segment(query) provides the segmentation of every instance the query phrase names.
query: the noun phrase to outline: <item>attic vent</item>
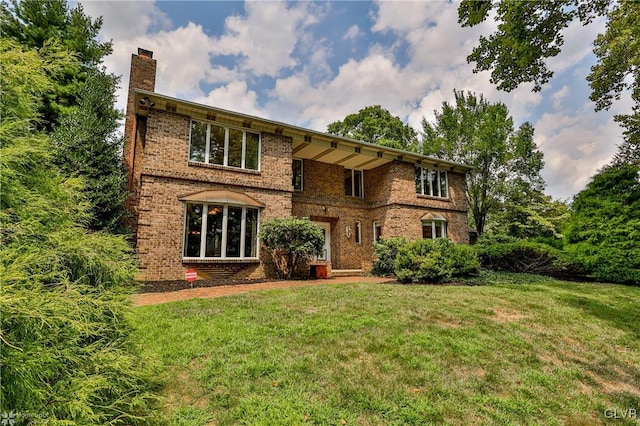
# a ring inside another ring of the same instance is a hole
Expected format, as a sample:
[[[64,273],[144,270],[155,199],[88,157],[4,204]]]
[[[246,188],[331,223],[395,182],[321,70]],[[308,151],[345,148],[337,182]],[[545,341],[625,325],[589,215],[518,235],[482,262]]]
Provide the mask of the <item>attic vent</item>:
[[[402,155],[398,155],[397,158],[397,160],[402,160],[403,158],[403,156]]]
[[[361,153],[361,149],[360,147],[356,147],[355,149],[355,153]]]
[[[383,152],[382,151],[378,151],[377,153],[377,157],[380,158],[384,157],[383,156]]]
[[[276,135],[281,136],[283,135],[283,128],[279,127],[276,127],[274,131]]]
[[[243,121],[242,126],[245,128],[251,128],[251,122],[249,121]]]
[[[166,107],[165,106],[166,111],[172,112],[176,112],[177,106],[177,104],[173,103],[167,102]]]
[[[337,148],[338,144],[336,141],[332,141],[331,144],[331,148],[335,148],[333,149]]]
[[[206,114],[206,119],[211,121],[215,121],[216,119],[216,114],[210,112]]]
[[[310,143],[312,139],[310,135],[305,135],[304,137],[304,141],[308,143]]]

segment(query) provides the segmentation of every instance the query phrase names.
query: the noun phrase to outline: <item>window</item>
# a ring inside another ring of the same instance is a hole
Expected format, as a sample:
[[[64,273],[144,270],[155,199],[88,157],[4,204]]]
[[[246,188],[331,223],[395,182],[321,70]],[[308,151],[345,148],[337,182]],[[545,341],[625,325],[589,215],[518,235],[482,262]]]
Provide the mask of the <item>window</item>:
[[[259,170],[260,156],[260,135],[256,133],[192,120],[191,125],[189,161],[255,170]]]
[[[448,182],[447,173],[443,171],[425,168],[417,166],[415,170],[415,177],[416,193],[420,195],[424,195],[443,198],[448,198]]]
[[[447,222],[443,220],[434,220],[430,221],[422,221],[422,229],[423,239],[447,238]]]
[[[381,222],[376,221],[374,222],[373,223],[373,230],[374,242],[375,242],[379,241],[382,236],[382,227],[380,223]]]
[[[361,223],[360,221],[356,221],[355,226],[355,243],[357,244],[361,244],[362,240],[362,230]]]
[[[356,170],[344,168],[344,181],[345,195],[357,197],[362,198],[364,197],[363,184],[363,172],[360,170]]]
[[[210,204],[195,204],[187,203],[186,208],[184,250],[184,257],[191,258],[258,258],[257,243],[259,210],[255,208]]]
[[[292,177],[292,182],[294,189],[299,191],[303,190],[303,160],[299,159],[293,159],[292,166],[293,170]]]

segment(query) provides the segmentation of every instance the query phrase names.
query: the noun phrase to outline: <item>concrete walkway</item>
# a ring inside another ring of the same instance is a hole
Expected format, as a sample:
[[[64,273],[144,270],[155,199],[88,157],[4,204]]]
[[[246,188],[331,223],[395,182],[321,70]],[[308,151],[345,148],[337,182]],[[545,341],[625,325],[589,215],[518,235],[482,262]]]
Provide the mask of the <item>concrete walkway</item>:
[[[366,283],[380,283],[395,282],[395,280],[390,278],[354,276],[356,277],[341,277],[330,279],[304,280],[296,281],[282,281],[264,282],[252,284],[245,284],[195,288],[170,292],[156,293],[145,293],[133,295],[133,302],[134,306],[140,306],[151,305],[195,298],[215,298],[254,291],[287,288],[292,288],[313,286],[331,284],[344,284],[365,282]]]

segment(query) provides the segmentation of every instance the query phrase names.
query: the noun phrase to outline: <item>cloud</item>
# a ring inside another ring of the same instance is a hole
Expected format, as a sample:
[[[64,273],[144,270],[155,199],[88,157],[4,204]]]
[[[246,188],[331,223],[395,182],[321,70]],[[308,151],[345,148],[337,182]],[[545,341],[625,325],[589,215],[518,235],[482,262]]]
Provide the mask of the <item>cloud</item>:
[[[247,83],[243,81],[234,81],[226,85],[217,88],[209,92],[207,96],[193,98],[194,102],[200,103],[234,111],[239,111],[244,114],[264,117],[268,117],[267,111],[258,107],[257,94],[255,91],[249,89]]]
[[[359,37],[361,34],[360,28],[356,25],[354,23],[347,31],[343,36],[342,39],[345,40],[353,40]]]
[[[282,70],[292,68],[298,65],[298,61],[293,55],[298,41],[303,35],[306,28],[319,21],[317,15],[322,10],[310,3],[297,3],[288,9],[287,3],[279,2],[245,2],[245,9],[246,15],[227,17],[225,21],[225,34],[216,39],[212,51],[213,55],[241,55],[239,66],[243,71],[258,75],[278,76]]]
[[[560,110],[561,109],[563,100],[569,95],[570,91],[569,87],[565,84],[560,90],[556,92],[552,95],[553,101],[553,105],[556,110]]]

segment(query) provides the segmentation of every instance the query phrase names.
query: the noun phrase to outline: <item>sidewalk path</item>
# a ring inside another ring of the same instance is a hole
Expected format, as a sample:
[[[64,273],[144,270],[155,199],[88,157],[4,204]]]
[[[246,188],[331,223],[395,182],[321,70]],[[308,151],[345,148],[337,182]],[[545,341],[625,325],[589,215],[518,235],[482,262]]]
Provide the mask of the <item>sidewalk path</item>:
[[[253,291],[314,286],[326,284],[344,284],[365,282],[366,283],[377,283],[396,282],[391,278],[355,276],[357,277],[341,277],[330,279],[304,280],[298,281],[284,281],[264,282],[252,284],[245,284],[194,288],[170,292],[156,293],[145,293],[133,295],[133,302],[134,306],[140,306],[151,305],[195,298],[214,298],[249,292]]]

